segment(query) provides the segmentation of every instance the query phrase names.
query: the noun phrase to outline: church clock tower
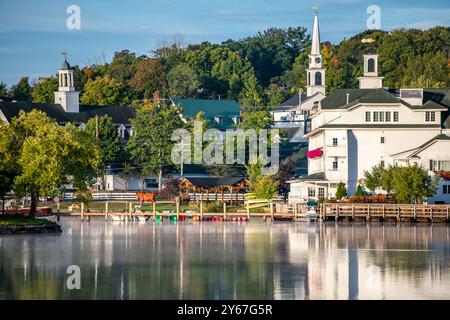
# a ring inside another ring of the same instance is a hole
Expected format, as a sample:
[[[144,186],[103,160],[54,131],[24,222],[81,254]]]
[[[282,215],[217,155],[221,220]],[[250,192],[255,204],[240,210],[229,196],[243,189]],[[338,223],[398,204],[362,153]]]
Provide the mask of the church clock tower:
[[[55,104],[60,104],[66,112],[71,113],[79,113],[79,92],[75,91],[73,73],[73,71],[69,64],[65,58],[64,62],[58,72],[58,76],[59,84],[58,91],[54,93],[55,97]]]
[[[316,14],[315,12],[314,25],[312,39],[312,45],[311,52],[309,56],[309,68],[305,71],[307,71],[307,97],[312,96],[318,92],[325,95],[325,70],[323,66],[323,57],[321,53],[320,37],[319,28],[319,24],[317,12],[317,8],[315,6]]]

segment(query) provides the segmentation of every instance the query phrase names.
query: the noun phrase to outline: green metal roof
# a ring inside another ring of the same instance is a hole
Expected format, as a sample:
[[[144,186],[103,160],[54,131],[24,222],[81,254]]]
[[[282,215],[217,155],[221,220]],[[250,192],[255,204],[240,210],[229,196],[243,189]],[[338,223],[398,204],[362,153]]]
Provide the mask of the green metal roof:
[[[65,60],[61,66],[60,70],[69,70],[71,69],[70,65],[67,61],[66,58]]]
[[[204,112],[205,119],[211,122],[214,126],[219,127],[234,127],[235,125],[233,121],[233,117],[239,117],[241,110],[239,106],[236,101],[232,100],[218,100],[198,99],[194,99],[172,98],[173,103],[182,109],[183,116],[186,118],[194,118],[200,112]],[[216,117],[222,117],[222,123],[218,124],[214,119]]]

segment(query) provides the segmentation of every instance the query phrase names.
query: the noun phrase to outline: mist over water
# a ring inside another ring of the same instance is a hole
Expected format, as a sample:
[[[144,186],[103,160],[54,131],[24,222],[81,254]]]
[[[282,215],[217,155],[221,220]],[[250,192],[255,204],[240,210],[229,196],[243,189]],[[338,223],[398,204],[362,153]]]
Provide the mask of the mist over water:
[[[248,223],[185,222],[107,223],[100,219],[82,223],[79,218],[63,217],[61,221],[64,231],[62,235],[28,235],[0,236],[0,299],[450,299],[450,227],[445,224],[432,224],[325,223],[267,223],[255,221]],[[68,290],[66,268],[71,265],[78,265],[81,270],[81,290]]]

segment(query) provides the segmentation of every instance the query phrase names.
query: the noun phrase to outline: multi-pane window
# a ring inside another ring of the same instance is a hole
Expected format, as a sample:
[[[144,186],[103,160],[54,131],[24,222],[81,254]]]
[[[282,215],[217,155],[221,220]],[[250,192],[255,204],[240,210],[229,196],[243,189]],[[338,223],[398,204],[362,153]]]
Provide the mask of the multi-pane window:
[[[385,117],[386,115],[386,122],[391,122],[391,112],[386,112]]]
[[[338,145],[338,138],[334,138],[333,137],[332,142],[333,147],[337,147]]]
[[[430,171],[450,171],[450,160],[440,160],[438,161],[434,160],[430,160]]]
[[[398,111],[394,111],[393,114],[393,121],[395,122],[399,122],[399,113]]]
[[[380,139],[380,143],[383,144],[385,143],[385,138],[383,135]]]
[[[321,187],[319,187],[318,190],[318,198],[325,198],[325,188]]]
[[[308,197],[313,198],[315,197],[315,188],[313,187],[308,187]]]
[[[380,162],[381,167],[385,167],[385,162],[386,161],[382,160]]]
[[[443,185],[443,194],[450,194],[450,185]]]
[[[374,122],[378,122],[379,120],[379,112],[375,111],[374,113],[373,111],[373,120]]]
[[[435,122],[436,118],[435,112],[426,112],[425,115],[425,121],[428,122]]]
[[[366,110],[365,115],[365,122],[372,122],[370,121],[377,122],[389,122],[393,121],[398,122],[398,112],[396,111],[393,112],[389,111],[375,111],[371,112]]]
[[[338,170],[338,158],[336,157],[332,163],[332,169],[334,170]]]

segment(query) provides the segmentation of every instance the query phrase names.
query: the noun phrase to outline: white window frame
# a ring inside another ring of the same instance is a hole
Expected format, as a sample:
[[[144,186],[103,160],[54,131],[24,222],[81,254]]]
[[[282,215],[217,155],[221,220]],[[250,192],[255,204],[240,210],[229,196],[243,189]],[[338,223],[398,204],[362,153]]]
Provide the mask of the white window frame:
[[[333,162],[332,163],[332,170],[334,171],[338,171],[339,169],[339,163],[338,165],[339,159],[336,157],[335,157]]]

